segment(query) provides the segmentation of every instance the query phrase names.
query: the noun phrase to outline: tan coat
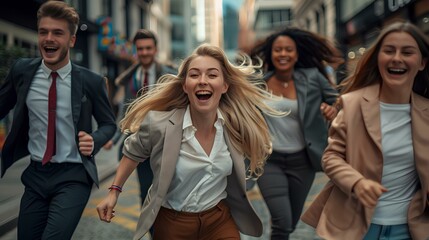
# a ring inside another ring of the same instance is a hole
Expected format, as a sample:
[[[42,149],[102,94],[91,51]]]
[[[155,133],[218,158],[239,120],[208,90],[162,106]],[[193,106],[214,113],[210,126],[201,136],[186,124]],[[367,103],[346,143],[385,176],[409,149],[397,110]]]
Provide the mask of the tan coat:
[[[174,175],[181,145],[183,120],[185,109],[179,109],[165,112],[152,111],[146,116],[137,133],[132,135],[126,140],[124,148],[124,154],[131,159],[138,161],[143,161],[150,158],[151,166],[154,175],[153,184],[149,190],[140,215],[134,239],[140,239],[147,232],[154,222],[161,206],[164,201]],[[245,190],[245,171],[244,156],[237,151],[232,145],[225,130],[224,132],[227,145],[233,161],[233,169],[232,174],[228,177],[226,190],[228,195],[226,201],[231,211],[231,214],[241,232],[247,235],[256,236],[262,235],[263,226],[260,220],[247,198]]]
[[[328,146],[325,151],[322,160],[322,166],[330,180],[312,204],[302,216],[304,222],[316,228],[317,234],[326,239],[362,239],[368,230],[373,213],[373,209],[364,207],[357,199],[352,192],[353,185],[362,178],[367,178],[381,183],[383,163],[381,147],[381,134],[379,100],[379,85],[376,84],[342,96],[343,108],[333,122],[329,133]],[[427,197],[429,190],[429,100],[413,93],[411,100],[411,119],[415,164],[421,186],[414,196],[410,205],[408,213],[408,223],[413,240],[429,240],[429,205]]]

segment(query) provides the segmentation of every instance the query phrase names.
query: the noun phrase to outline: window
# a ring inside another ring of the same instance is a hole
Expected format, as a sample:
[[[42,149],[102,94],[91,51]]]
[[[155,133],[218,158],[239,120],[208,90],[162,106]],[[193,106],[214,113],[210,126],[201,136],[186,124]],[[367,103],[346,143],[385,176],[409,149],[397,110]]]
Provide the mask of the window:
[[[113,15],[112,6],[112,0],[102,0],[102,13],[100,13],[104,16],[111,16]]]
[[[36,43],[31,42],[17,38],[14,38],[14,45],[23,48],[27,52],[29,57],[35,57],[39,55],[39,53],[38,48]]]
[[[4,33],[0,33],[0,44],[6,45],[7,43],[7,35]]]
[[[288,25],[291,19],[291,11],[290,9],[270,10],[264,9],[266,10],[260,10],[257,14],[254,26],[255,30],[265,30],[279,27],[284,25]]]

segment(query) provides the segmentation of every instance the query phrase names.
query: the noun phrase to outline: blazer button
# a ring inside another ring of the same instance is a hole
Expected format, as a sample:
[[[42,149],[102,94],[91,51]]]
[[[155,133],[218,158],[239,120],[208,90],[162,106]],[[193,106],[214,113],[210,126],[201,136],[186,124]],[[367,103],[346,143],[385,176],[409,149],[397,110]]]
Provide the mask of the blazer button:
[[[313,144],[310,142],[308,142],[307,145],[310,146]]]

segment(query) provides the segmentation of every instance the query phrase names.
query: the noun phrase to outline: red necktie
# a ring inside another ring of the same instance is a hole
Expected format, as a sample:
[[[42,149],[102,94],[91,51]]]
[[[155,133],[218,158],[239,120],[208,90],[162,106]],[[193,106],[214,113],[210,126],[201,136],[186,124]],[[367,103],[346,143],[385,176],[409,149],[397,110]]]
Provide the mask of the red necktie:
[[[55,72],[51,72],[52,82],[49,90],[48,105],[48,122],[47,141],[45,153],[42,161],[42,165],[44,165],[50,161],[53,155],[54,156],[55,155],[56,147],[56,103],[57,99],[56,84],[56,79],[59,73]]]
[[[148,82],[148,71],[145,71],[144,75],[143,88],[143,93],[146,93],[148,91],[148,87],[149,83]]]

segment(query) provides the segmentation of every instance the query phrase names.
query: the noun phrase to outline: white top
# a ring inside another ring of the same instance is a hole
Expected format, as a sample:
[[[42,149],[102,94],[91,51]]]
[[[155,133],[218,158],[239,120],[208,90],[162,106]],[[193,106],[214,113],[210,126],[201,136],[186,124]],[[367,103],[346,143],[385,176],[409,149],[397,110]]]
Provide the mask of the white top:
[[[410,202],[417,188],[418,182],[418,178],[415,167],[412,140],[411,125],[410,104],[389,104],[380,102],[381,127],[382,139],[383,165],[382,185],[388,189],[388,192],[383,193],[379,199],[374,212],[372,223],[383,225],[390,225],[403,224],[407,223],[407,213]]]
[[[43,62],[37,71],[30,86],[26,101],[29,113],[29,139],[28,148],[31,155],[31,159],[37,161],[42,161],[46,149],[48,122],[48,100],[49,90],[52,82],[51,71]],[[56,123],[56,153],[50,162],[74,162],[78,163],[82,162],[75,140],[75,130],[73,122],[71,103],[71,72],[72,66],[70,60],[69,63],[62,68],[57,70],[58,76],[56,80],[57,94]]]
[[[279,111],[284,112],[289,112],[289,114],[285,116],[271,116],[267,114],[264,114],[264,117],[267,123],[272,139],[272,144],[273,150],[283,153],[293,153],[301,151],[305,148],[305,141],[301,125],[299,116],[298,103],[296,99],[290,99],[282,97],[274,97],[277,98],[266,102],[269,106]]]
[[[224,120],[219,110],[217,112],[217,120],[214,125],[216,129],[214,144],[209,157],[205,152],[196,138],[194,133],[198,130],[193,126],[188,105],[184,117],[182,142],[174,176],[166,197],[166,201],[163,206],[177,211],[192,212],[200,212],[213,207],[223,199],[225,199],[227,195],[226,191],[227,181],[226,177],[232,173],[232,159],[224,138],[223,129]]]

